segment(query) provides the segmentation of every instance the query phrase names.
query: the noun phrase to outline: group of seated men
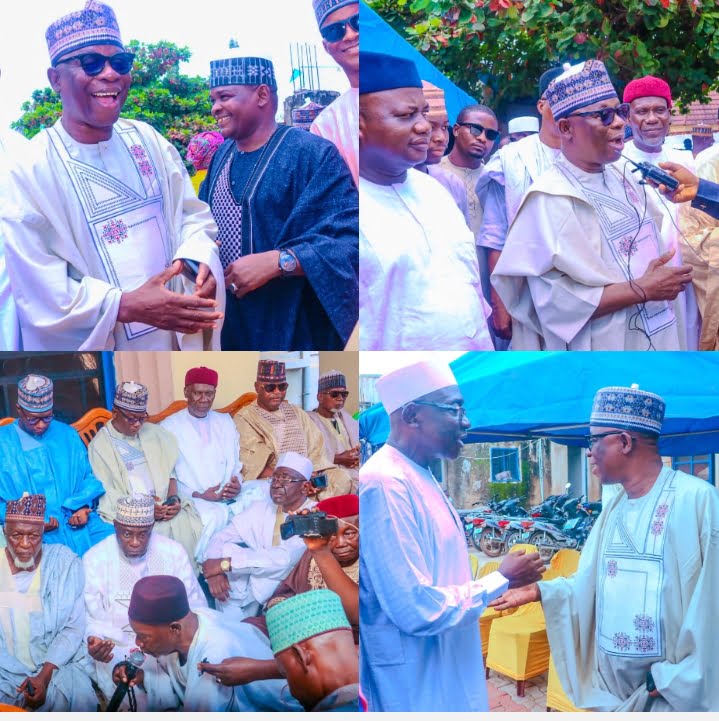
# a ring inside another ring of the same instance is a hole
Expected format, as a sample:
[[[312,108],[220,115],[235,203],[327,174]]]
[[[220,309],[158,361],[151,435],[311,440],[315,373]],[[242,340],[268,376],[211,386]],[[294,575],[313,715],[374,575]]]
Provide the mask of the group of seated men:
[[[350,472],[355,473],[356,446],[328,452],[321,432],[302,410],[283,401],[287,388],[283,363],[259,361],[256,400],[235,417],[211,411],[218,375],[207,368],[191,369],[186,377],[187,408],[157,425],[147,422],[147,388],[137,383],[121,383],[116,390],[112,419],[96,434],[87,451],[73,428],[53,419],[53,386],[49,379],[31,374],[18,384],[18,420],[0,429],[0,453],[6,461],[0,473],[7,566],[0,561],[0,572],[7,575],[0,598],[0,702],[40,710],[94,710],[109,703],[135,645],[145,654],[144,663],[120,707],[144,710],[293,710],[357,706],[359,510]],[[335,371],[320,377],[318,414],[338,436],[337,449],[355,431],[341,407],[347,394],[345,378]],[[280,529],[291,514],[322,510],[337,527],[311,537],[289,536]],[[305,626],[291,631],[297,613],[279,609],[280,601],[306,595],[318,601],[301,600]],[[300,651],[306,631],[321,651]],[[315,479],[321,470],[327,487]],[[245,480],[248,466],[258,471]]]

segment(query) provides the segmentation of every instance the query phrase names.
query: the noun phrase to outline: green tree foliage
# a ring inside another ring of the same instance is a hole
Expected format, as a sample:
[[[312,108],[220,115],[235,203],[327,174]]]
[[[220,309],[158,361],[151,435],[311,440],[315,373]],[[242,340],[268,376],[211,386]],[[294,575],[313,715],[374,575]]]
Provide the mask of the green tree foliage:
[[[651,73],[667,79],[680,106],[696,100],[708,100],[708,91],[719,89],[719,0],[368,0],[368,4],[453,81],[472,95],[496,106],[522,98],[535,98],[537,81],[543,71],[564,62],[577,62],[595,57],[604,61],[619,93],[632,78]]]
[[[140,120],[148,123],[174,144],[184,159],[189,140],[198,132],[216,129],[216,123],[210,114],[209,85],[207,78],[186,76],[179,72],[180,62],[187,61],[192,57],[189,49],[164,41],[154,44],[146,44],[132,40],[127,49],[136,54],[133,70],[133,82],[121,117]],[[59,96],[50,87],[33,92],[30,99],[21,106],[25,114],[12,126],[30,139],[44,128],[52,125],[61,116],[62,108]]]

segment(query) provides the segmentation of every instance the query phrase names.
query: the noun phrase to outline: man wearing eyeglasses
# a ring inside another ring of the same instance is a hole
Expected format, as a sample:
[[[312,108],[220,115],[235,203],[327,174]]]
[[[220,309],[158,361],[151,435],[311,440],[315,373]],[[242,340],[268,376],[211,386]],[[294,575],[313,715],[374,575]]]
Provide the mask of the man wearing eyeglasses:
[[[493,350],[485,318],[489,311],[483,297],[474,238],[454,200],[432,179],[414,167],[426,161],[430,143],[431,124],[427,118],[429,109],[416,66],[408,60],[381,53],[361,52],[360,105],[360,201],[362,209],[360,220],[360,349],[365,350],[407,350],[445,347],[460,350]]]
[[[517,350],[683,350],[687,344],[682,304],[674,302],[691,282],[691,268],[670,264],[676,249],[667,248],[660,233],[661,217],[652,197],[620,160],[624,147],[624,129],[630,106],[620,103],[603,63],[594,59],[570,68],[549,85],[546,95],[561,138],[561,156],[529,189],[510,228],[504,248],[492,276],[492,282],[506,308],[511,309],[513,348]]]
[[[271,478],[280,455],[292,451],[310,459],[315,472],[327,474],[327,488],[319,492],[323,498],[351,492],[351,480],[346,470],[335,465],[331,452],[325,445],[323,435],[303,409],[285,401],[288,386],[284,362],[263,359],[259,361],[255,386],[257,400],[239,410],[234,419],[240,436],[241,459],[245,478],[250,480]]]
[[[360,565],[361,670],[362,688],[370,712],[399,711],[455,712],[489,710],[478,621],[487,604],[509,587],[520,587],[539,580],[543,566],[539,554],[509,554],[495,572],[473,582],[462,522],[429,468],[435,459],[456,459],[462,451],[463,441],[471,425],[465,413],[464,399],[449,365],[424,361],[388,373],[377,381],[376,390],[390,418],[390,435],[387,443],[364,464],[360,472],[360,503],[363,531]]]
[[[197,200],[178,152],[148,124],[119,118],[130,87],[133,55],[125,51],[113,9],[95,0],[89,0],[83,9],[56,20],[46,32],[51,64],[47,77],[63,104],[61,120],[32,139],[24,159],[11,169],[11,207],[3,216],[7,261],[26,350],[158,350],[218,348],[224,301],[223,274],[215,241],[217,229],[207,206]]]
[[[293,536],[285,540],[280,536],[280,525],[285,522],[289,513],[311,508],[317,504],[307,496],[311,490],[312,462],[305,456],[291,451],[279,456],[269,482],[269,494],[233,518],[227,527],[213,536],[208,545],[202,567],[211,593],[216,600],[218,609],[240,619],[257,615],[261,607],[272,595],[279,584],[300,559],[306,549],[302,537]]]
[[[99,499],[106,491],[91,469],[86,448],[76,431],[70,426],[54,418],[54,383],[45,376],[30,374],[18,382],[17,421],[0,429],[0,517],[8,500],[20,497],[25,492],[45,495],[47,520],[45,526],[44,543],[66,545],[81,556],[93,546],[112,533],[112,526],[102,521],[96,511]]]
[[[625,88],[623,96],[624,103],[629,103],[630,109],[627,121],[632,130],[632,139],[626,142],[623,155],[636,162],[645,162],[656,165],[662,162],[684,163],[691,170],[695,169],[690,154],[673,148],[665,142],[671,125],[672,96],[670,87],[664,80],[649,75],[630,81]],[[660,228],[664,246],[676,250],[671,262],[672,266],[680,266],[683,260],[681,250],[683,218],[684,213],[679,205],[667,203],[661,198],[658,189],[653,188],[649,192],[661,214],[662,220]],[[696,282],[696,277],[677,298],[676,303],[682,306],[681,313],[685,319],[686,350],[697,350],[701,324],[694,286]],[[685,252],[689,258],[692,254]]]
[[[719,707],[719,667],[716,663],[714,623],[719,611],[719,494],[711,483],[664,465],[659,447],[666,403],[659,395],[639,389],[636,384],[629,387],[608,387],[597,390],[591,414],[588,456],[592,470],[604,486],[618,489],[604,505],[584,548],[576,575],[511,590],[491,605],[502,611],[533,601],[541,601],[552,654],[562,686],[576,707],[598,711],[716,711]]]
[[[546,97],[546,92],[550,82],[563,73],[563,68],[553,68],[543,73],[539,80],[539,98],[536,108],[542,119],[539,132],[502,148],[488,161],[478,183],[476,190],[484,211],[478,244],[485,249],[489,273],[493,272],[505,244],[508,230],[529,187],[544,172],[552,166],[560,153],[560,136]],[[498,348],[506,348],[512,336],[512,316],[504,305],[495,288],[491,287],[492,314],[489,321],[496,336],[494,345]]]
[[[191,500],[180,498],[175,470],[178,457],[177,441],[171,433],[158,425],[147,422],[148,388],[131,380],[117,384],[111,418],[97,433],[89,444],[88,451],[93,470],[107,491],[99,505],[100,516],[110,524],[117,520],[117,505],[120,498],[138,494],[149,495],[155,499],[155,531],[181,544],[191,560],[195,558],[196,549],[202,530],[202,522]]]
[[[327,454],[333,458],[334,463],[346,470],[352,480],[353,491],[356,491],[358,479],[359,457],[359,423],[344,408],[348,393],[345,375],[333,369],[319,377],[317,395],[318,407],[308,414],[322,434]]]
[[[350,83],[351,88],[335,100],[320,113],[311,126],[310,131],[329,140],[335,144],[350,170],[355,184],[358,185],[359,169],[358,128],[359,104],[359,47],[360,43],[359,32],[360,6],[356,0],[312,0],[325,50],[345,73]]]

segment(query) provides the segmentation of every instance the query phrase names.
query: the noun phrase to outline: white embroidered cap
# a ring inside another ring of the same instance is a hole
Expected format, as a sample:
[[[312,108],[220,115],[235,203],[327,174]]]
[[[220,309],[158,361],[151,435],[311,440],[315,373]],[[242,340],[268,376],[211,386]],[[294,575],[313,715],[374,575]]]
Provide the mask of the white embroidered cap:
[[[537,118],[532,116],[524,116],[511,119],[508,123],[508,134],[523,132],[533,133],[534,132],[539,132],[539,122]]]
[[[448,364],[428,361],[421,361],[386,374],[377,380],[376,385],[377,392],[388,414],[392,413],[407,403],[433,392],[448,387],[458,385],[456,378]]]
[[[307,480],[311,478],[313,467],[312,462],[307,458],[296,452],[288,452],[281,454],[277,462],[276,467],[284,467],[294,470]]]

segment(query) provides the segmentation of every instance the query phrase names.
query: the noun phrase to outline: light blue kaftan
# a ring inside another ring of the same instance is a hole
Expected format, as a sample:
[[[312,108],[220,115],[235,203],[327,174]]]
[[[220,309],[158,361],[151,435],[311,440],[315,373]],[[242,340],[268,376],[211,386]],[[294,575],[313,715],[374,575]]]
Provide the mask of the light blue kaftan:
[[[98,700],[93,690],[89,674],[89,663],[83,642],[85,631],[84,576],[82,562],[71,550],[62,545],[43,545],[41,562],[39,567],[41,610],[31,611],[29,617],[30,665],[19,658],[25,652],[11,653],[10,648],[17,649],[19,640],[15,635],[16,626],[12,608],[0,609],[2,613],[10,615],[5,619],[13,635],[12,639],[6,636],[6,622],[0,623],[0,702],[15,705],[23,705],[23,695],[17,693],[16,688],[29,676],[36,676],[46,661],[57,667],[48,688],[46,702],[39,711],[97,711]],[[0,551],[0,563],[8,563],[4,551]]]
[[[507,589],[507,580],[497,572],[479,581],[472,581],[468,553],[461,522],[431,473],[387,444],[360,469],[360,503],[362,519],[362,552],[360,558],[360,685],[370,711],[488,711],[478,620],[488,603]]]
[[[99,480],[93,475],[88,459],[87,451],[77,432],[71,427],[55,419],[42,436],[34,436],[22,430],[17,422],[0,428],[0,519],[4,519],[7,500],[19,499],[25,491],[31,494],[45,494],[47,502],[45,520],[55,516],[60,525],[58,529],[45,533],[43,542],[47,544],[64,544],[81,556],[92,546],[115,531],[113,526],[102,521],[96,512],[91,513],[86,526],[75,529],[67,523],[73,512],[85,506],[94,508],[98,499],[105,491]]]

